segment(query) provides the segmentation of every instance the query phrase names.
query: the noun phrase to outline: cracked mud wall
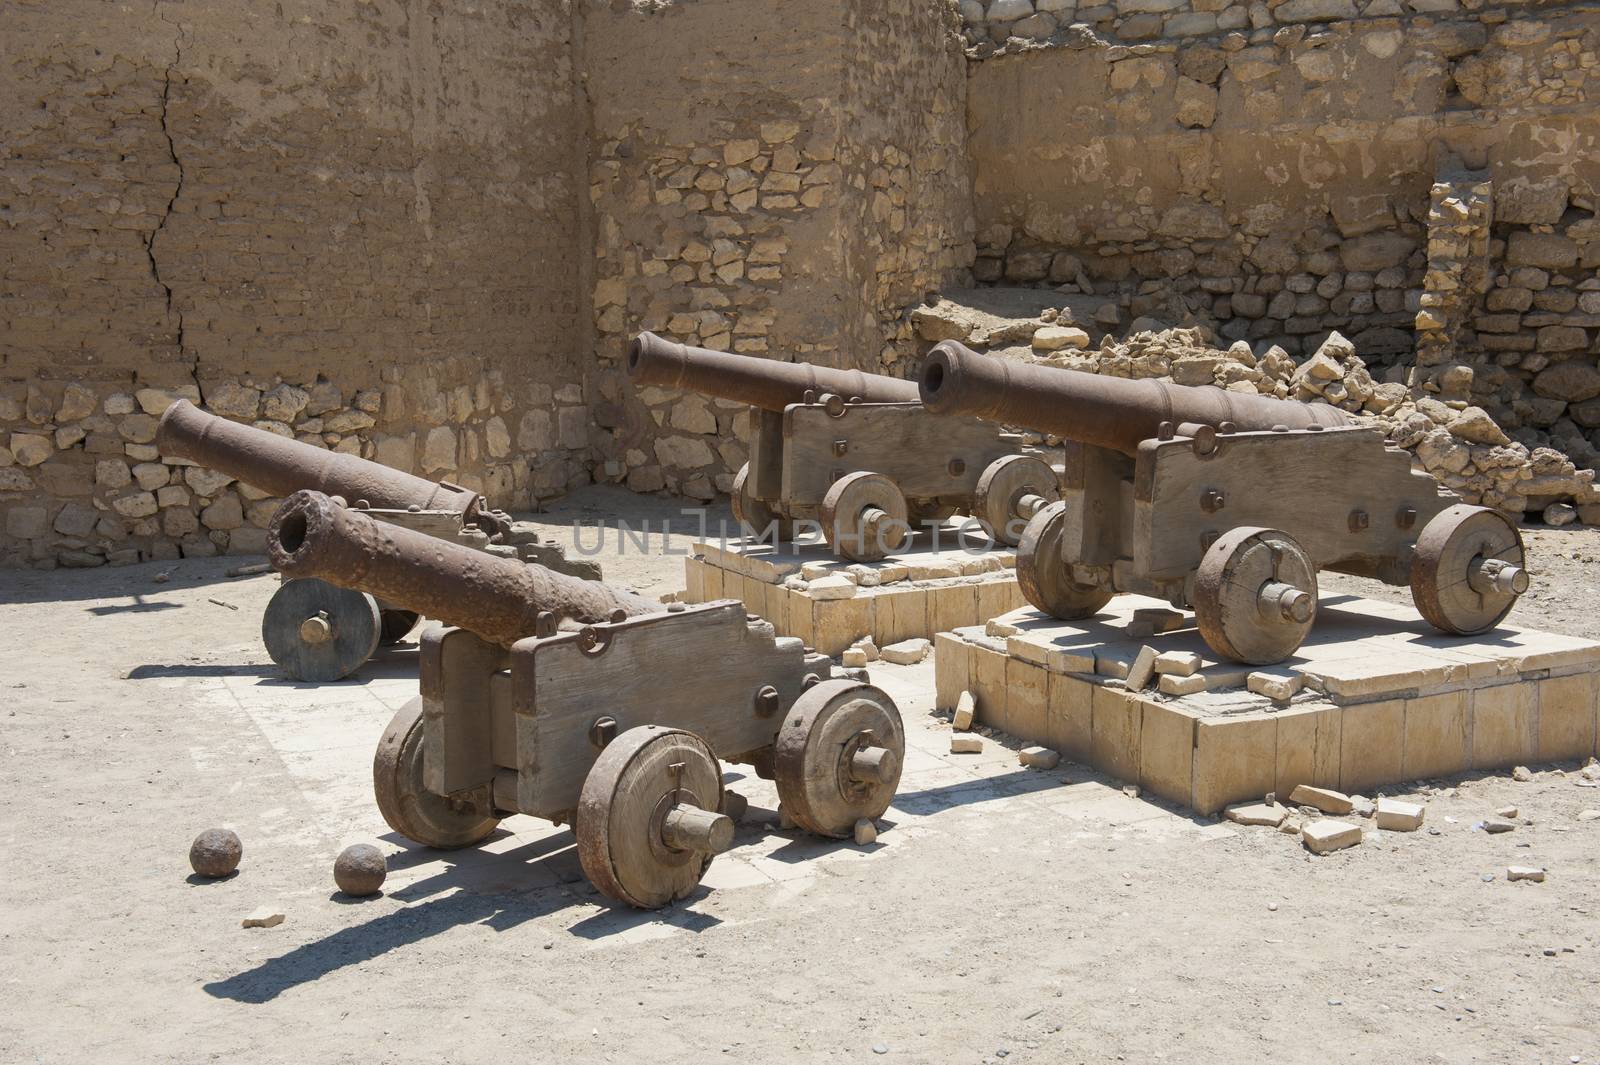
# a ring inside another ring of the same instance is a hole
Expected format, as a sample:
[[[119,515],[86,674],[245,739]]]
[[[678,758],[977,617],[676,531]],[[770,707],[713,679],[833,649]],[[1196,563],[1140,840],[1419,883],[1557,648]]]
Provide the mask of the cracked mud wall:
[[[175,394],[263,428],[487,491],[498,504],[553,494],[587,478],[588,414],[580,384],[586,352],[577,183],[582,133],[571,65],[571,15],[566,2],[464,6],[393,0],[346,4],[256,1],[113,5],[77,0],[0,3],[0,393],[0,564],[81,564],[259,549],[273,500],[205,471],[161,462],[152,444],[155,418]]]

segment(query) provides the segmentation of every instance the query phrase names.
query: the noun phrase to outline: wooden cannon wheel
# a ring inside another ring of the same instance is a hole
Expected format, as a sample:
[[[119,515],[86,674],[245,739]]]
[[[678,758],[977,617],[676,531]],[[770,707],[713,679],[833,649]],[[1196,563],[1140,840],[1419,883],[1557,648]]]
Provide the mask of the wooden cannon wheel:
[[[1209,646],[1222,656],[1247,664],[1270,665],[1287,659],[1302,644],[1314,624],[1317,602],[1317,571],[1308,553],[1287,534],[1271,529],[1243,526],[1228,530],[1207,549],[1195,574],[1193,600],[1198,628]]]
[[[709,746],[694,733],[651,724],[630,729],[608,743],[589,771],[581,790],[574,824],[581,867],[595,887],[608,897],[644,909],[658,908],[693,892],[713,857],[733,844],[734,824],[721,810],[723,795],[719,763]]]
[[[454,849],[477,844],[493,832],[499,821],[426,790],[423,781],[423,701],[419,695],[396,712],[381,738],[373,760],[374,791],[379,810],[388,825],[407,838],[432,848]]]
[[[1057,477],[1048,464],[1036,456],[1019,454],[998,458],[984,470],[976,486],[974,514],[987,528],[994,540],[1016,547],[1026,526],[1038,509],[1022,509],[1025,499],[1040,507],[1061,499]]]
[[[908,506],[905,497],[894,481],[885,475],[868,472],[854,472],[834,482],[825,495],[821,509],[824,536],[835,552],[851,560],[861,562],[879,561],[903,546],[909,537]]]
[[[1092,616],[1105,606],[1114,595],[1114,589],[1093,585],[1081,584],[1075,580],[1062,553],[1062,539],[1066,522],[1066,502],[1056,501],[1039,510],[1027,524],[1017,546],[1015,567],[1019,585],[1025,599],[1036,608],[1058,619],[1069,620]]]
[[[755,535],[762,536],[769,527],[775,527],[777,539],[785,542],[793,540],[795,525],[794,520],[782,514],[767,502],[757,499],[750,493],[748,483],[750,467],[748,462],[741,466],[735,478],[730,495],[731,508],[736,519]]]
[[[1527,584],[1523,545],[1518,529],[1509,519],[1494,510],[1460,503],[1439,513],[1424,527],[1416,545],[1409,579],[1414,603],[1426,621],[1445,632],[1467,636],[1493,628],[1506,616]]]
[[[795,823],[813,833],[834,839],[850,836],[858,819],[882,816],[895,795],[904,756],[904,733],[898,709],[888,695],[872,685],[841,678],[812,685],[793,703],[775,743],[774,769],[780,801]]]
[[[421,619],[421,615],[417,612],[396,608],[380,606],[380,635],[379,642],[381,646],[392,646],[401,642],[414,630]]]
[[[375,653],[382,631],[376,599],[361,592],[340,588],[316,578],[286,580],[273,595],[263,614],[262,638],[270,657],[293,679],[310,682],[333,682],[351,674]]]

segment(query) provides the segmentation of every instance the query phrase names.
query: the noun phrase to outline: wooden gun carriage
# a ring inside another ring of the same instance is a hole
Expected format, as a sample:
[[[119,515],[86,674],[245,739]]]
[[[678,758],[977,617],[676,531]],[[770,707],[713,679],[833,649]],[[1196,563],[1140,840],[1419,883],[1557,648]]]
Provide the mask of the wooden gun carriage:
[[[501,560],[378,522],[316,493],[303,492],[289,498],[273,519],[268,547],[282,572],[335,579],[448,622],[422,639],[420,696],[396,713],[378,745],[373,766],[376,801],[387,824],[406,837],[433,848],[466,847],[485,840],[502,819],[518,812],[573,826],[584,874],[607,896],[634,906],[656,908],[693,891],[713,857],[731,847],[735,825],[724,812],[721,761],[749,763],[776,782],[782,805],[798,825],[823,837],[848,837],[859,819],[881,816],[896,792],[904,753],[904,731],[893,699],[868,683],[834,675],[832,662],[746,613],[738,601],[664,606],[626,591]]]
[[[915,525],[967,512],[979,520],[995,539],[1014,546],[1028,517],[1058,496],[1055,472],[1041,457],[1022,451],[1020,438],[972,417],[931,415],[920,402],[916,383],[883,376],[708,350],[670,342],[646,331],[631,345],[627,370],[637,384],[686,389],[751,405],[753,422],[750,456],[735,478],[731,499],[736,517],[756,534],[791,540],[801,522],[817,525],[833,551],[855,561],[873,561],[901,548]]]
[[[316,490],[344,500],[373,517],[498,556],[519,559],[582,578],[599,580],[602,572],[596,562],[567,559],[559,543],[543,538],[531,524],[515,522],[505,512],[489,509],[480,494],[446,482],[432,482],[353,455],[339,453],[202,412],[183,399],[172,404],[159,421],[156,442],[164,456],[185,459],[228,474],[263,491],[286,496],[300,489]],[[262,636],[269,655],[292,679],[327,683],[351,674],[381,647],[400,643],[417,625],[420,615],[361,592],[310,578],[282,583],[263,613]]]
[[[1059,436],[1070,443],[1061,500],[1034,514],[1018,544],[1017,577],[1028,602],[1051,616],[1066,619],[1092,616],[1117,593],[1151,594],[1193,611],[1207,644],[1225,658],[1258,665],[1281,661],[1294,653],[1312,628],[1317,608],[1317,572],[1326,569],[1408,586],[1422,618],[1446,633],[1472,634],[1494,627],[1529,585],[1516,524],[1494,510],[1466,505],[1428,474],[1412,468],[1409,454],[1333,407],[1147,380],[1131,381],[989,357],[947,340],[930,351],[921,376],[922,401],[930,410],[978,416]]]

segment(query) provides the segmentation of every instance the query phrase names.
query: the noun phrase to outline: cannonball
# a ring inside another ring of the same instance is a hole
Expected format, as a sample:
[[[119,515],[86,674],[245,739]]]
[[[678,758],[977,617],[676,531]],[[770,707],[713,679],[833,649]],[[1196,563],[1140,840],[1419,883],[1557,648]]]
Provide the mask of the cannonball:
[[[212,828],[203,832],[194,840],[189,853],[190,863],[195,873],[203,877],[218,878],[227,876],[237,870],[242,854],[242,844],[236,833],[228,829]]]
[[[384,854],[376,847],[370,844],[354,844],[344,849],[337,858],[334,868],[334,878],[339,889],[346,894],[353,896],[368,896],[378,893],[386,878],[387,869]]]

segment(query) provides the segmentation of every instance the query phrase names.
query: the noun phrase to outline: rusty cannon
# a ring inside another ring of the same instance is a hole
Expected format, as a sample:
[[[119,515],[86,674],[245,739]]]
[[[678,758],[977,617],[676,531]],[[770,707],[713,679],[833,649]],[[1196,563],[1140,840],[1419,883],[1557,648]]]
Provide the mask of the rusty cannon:
[[[1016,568],[1021,589],[1031,605],[1060,619],[1096,614],[1117,592],[1153,595],[1194,612],[1201,635],[1220,656],[1247,663],[1270,664],[1291,656],[1309,634],[1317,612],[1317,571],[1326,569],[1409,586],[1416,608],[1431,625],[1453,635],[1482,632],[1498,624],[1528,585],[1520,534],[1512,521],[1490,509],[1465,504],[1426,473],[1412,468],[1409,454],[1332,406],[1146,380],[1126,380],[990,357],[948,340],[933,348],[923,365],[919,388],[929,411],[976,416],[1057,436],[1069,444],[1060,500],[1035,513],[1019,541]]]
[[[966,512],[979,519],[996,539],[1015,545],[1026,521],[1041,506],[1059,497],[1056,474],[1045,460],[1022,449],[1020,437],[974,417],[931,415],[920,402],[917,383],[884,376],[709,350],[671,342],[647,331],[632,341],[627,370],[636,384],[689,390],[750,405],[754,417],[749,459],[733,483],[732,503],[736,518],[758,534],[792,540],[799,521],[816,523],[834,552],[856,561],[876,561],[904,545],[914,525]]]
[[[341,499],[375,518],[501,557],[514,558],[583,579],[600,580],[602,571],[596,562],[566,558],[563,548],[529,523],[514,521],[507,512],[491,509],[479,493],[445,482],[433,482],[354,455],[340,453],[203,412],[181,399],[170,406],[159,421],[156,442],[162,454],[221,471],[264,492],[284,496],[311,489]],[[312,577],[285,581],[266,608],[261,631],[270,657],[294,680],[332,682],[352,673],[380,647],[400,643],[415,629],[421,614]],[[313,618],[338,617],[346,642],[306,642],[321,633]]]
[[[376,521],[319,493],[300,492],[284,502],[268,531],[273,562],[286,573],[321,575],[447,621],[422,635],[420,695],[396,713],[379,742],[373,765],[375,799],[388,825],[418,843],[437,848],[461,848],[483,842],[504,818],[519,813],[573,826],[584,873],[608,897],[642,908],[655,908],[693,892],[714,856],[732,846],[736,820],[726,812],[720,760],[752,764],[759,775],[775,780],[783,807],[798,825],[818,835],[841,839],[886,810],[896,791],[905,750],[899,711],[888,694],[861,680],[838,674],[831,662],[727,600],[690,607],[655,602],[630,592],[491,557]]]

